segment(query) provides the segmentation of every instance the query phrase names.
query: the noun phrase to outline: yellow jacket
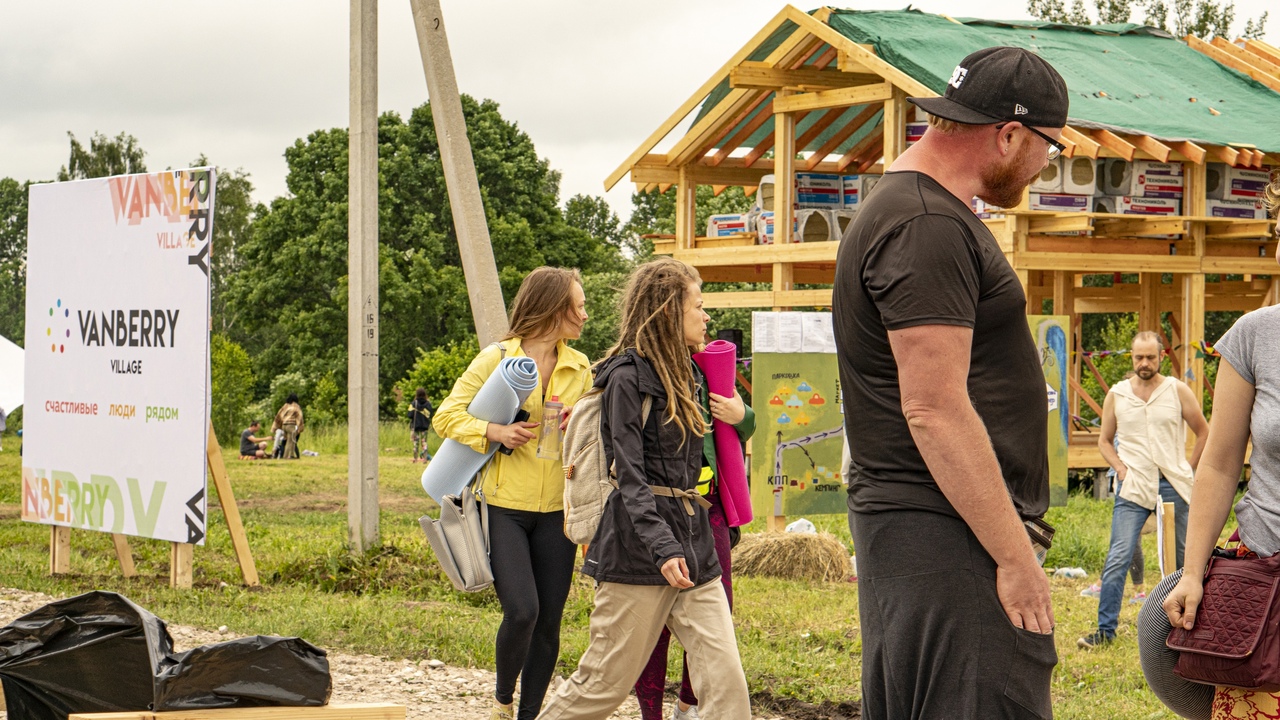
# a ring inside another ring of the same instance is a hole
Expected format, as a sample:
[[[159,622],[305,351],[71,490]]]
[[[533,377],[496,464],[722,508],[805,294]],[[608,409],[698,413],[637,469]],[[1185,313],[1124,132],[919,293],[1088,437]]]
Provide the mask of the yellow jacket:
[[[561,460],[542,460],[536,456],[537,437],[507,455],[498,452],[491,466],[484,471],[483,493],[490,504],[509,509],[537,512],[555,512],[563,510],[564,475]],[[480,351],[456,382],[451,392],[438,409],[433,420],[433,427],[438,435],[464,444],[481,453],[487,452],[490,444],[485,435],[488,423],[469,414],[466,408],[503,358],[499,349],[490,345]],[[546,397],[556,396],[566,407],[571,407],[594,383],[587,356],[562,342],[557,345],[558,360],[546,389]],[[540,377],[538,386],[523,405],[532,422],[540,422],[543,414],[543,381]],[[503,341],[507,357],[525,357],[520,338]]]

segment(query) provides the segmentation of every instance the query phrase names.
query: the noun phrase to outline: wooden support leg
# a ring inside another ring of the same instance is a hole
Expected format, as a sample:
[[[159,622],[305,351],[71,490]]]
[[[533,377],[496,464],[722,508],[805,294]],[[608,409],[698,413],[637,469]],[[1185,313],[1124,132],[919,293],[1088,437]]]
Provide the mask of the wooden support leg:
[[[192,587],[193,544],[173,542],[171,546],[170,569],[170,587],[176,589],[188,589]]]
[[[767,519],[767,532],[783,532],[787,523],[786,515],[770,515]]]
[[[1176,532],[1174,503],[1165,501],[1162,505],[1162,545],[1160,549],[1162,574],[1167,575],[1177,570],[1176,557]]]
[[[70,527],[54,525],[50,527],[50,556],[49,571],[50,575],[66,574],[70,572]]]
[[[233,545],[234,551],[246,585],[251,587],[259,585],[259,578],[239,513],[231,485],[213,427],[210,422],[207,449],[207,457],[209,469],[214,482]]]
[[[130,544],[126,535],[120,534],[112,534],[112,538],[116,554],[121,567],[122,575],[126,578],[133,578],[138,576],[133,559]]]

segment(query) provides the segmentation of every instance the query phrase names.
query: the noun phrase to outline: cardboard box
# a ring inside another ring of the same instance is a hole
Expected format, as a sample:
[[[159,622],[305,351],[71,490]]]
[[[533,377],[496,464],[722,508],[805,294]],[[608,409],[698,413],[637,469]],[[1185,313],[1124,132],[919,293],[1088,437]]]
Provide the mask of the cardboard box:
[[[1097,188],[1104,194],[1116,196],[1179,199],[1183,196],[1184,181],[1181,163],[1161,163],[1153,161],[1136,161],[1130,162],[1117,158],[1104,158],[1098,162]]]
[[[1181,201],[1176,199],[1125,196],[1116,199],[1116,212],[1123,214],[1173,216],[1180,215],[1181,209]]]
[[[836,224],[834,210],[803,209],[796,211],[796,239],[801,242],[825,242],[839,239],[835,230]]]
[[[1058,158],[1048,163],[1037,178],[1029,187],[1030,192],[1045,193],[1063,193],[1063,158]]]
[[[1092,195],[1096,193],[1098,170],[1096,161],[1087,157],[1075,157],[1071,158],[1059,158],[1057,162],[1061,164],[1061,171],[1062,188],[1058,191],[1065,194]]]
[[[1226,200],[1210,198],[1206,204],[1206,214],[1211,217],[1262,220],[1269,219],[1263,200]]]
[[[1206,167],[1206,197],[1211,199],[1228,200],[1259,199],[1265,197],[1265,188],[1269,184],[1270,174],[1268,169],[1241,168],[1228,166],[1224,163],[1208,163]]]
[[[911,146],[920,140],[923,136],[928,127],[927,121],[922,122],[907,122],[905,125],[905,137],[907,146]]]
[[[842,195],[842,207],[846,209],[856,209],[859,204],[864,201],[871,191],[883,176],[874,174],[844,175],[842,181],[843,190]]]
[[[747,214],[722,214],[709,216],[706,233],[707,237],[719,237],[750,232],[754,232],[754,228],[749,226],[749,219]]]
[[[802,209],[819,209],[826,210],[839,209],[842,205],[842,181],[841,176],[834,174],[804,173],[796,173],[796,207]]]
[[[763,211],[755,216],[756,228],[758,239],[758,244],[773,244],[775,240],[774,233],[774,213],[771,211]],[[793,219],[792,240],[794,242],[797,236],[798,224]]]
[[[1056,193],[1042,193],[1030,192],[1029,197],[1029,209],[1035,211],[1078,212],[1088,211],[1090,207],[1090,196]]]

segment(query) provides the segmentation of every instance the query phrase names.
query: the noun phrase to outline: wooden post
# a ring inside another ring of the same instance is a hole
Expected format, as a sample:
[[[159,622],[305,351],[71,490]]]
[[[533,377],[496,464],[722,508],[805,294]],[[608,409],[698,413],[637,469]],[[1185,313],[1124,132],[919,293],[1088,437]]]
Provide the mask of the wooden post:
[[[1189,385],[1197,402],[1202,402],[1204,387],[1204,359],[1202,355],[1197,357],[1196,344],[1205,340],[1205,278],[1203,273],[1188,273],[1182,277],[1182,364],[1183,380]],[[1185,166],[1184,213],[1189,216],[1202,217],[1206,215],[1206,165],[1189,163]],[[1194,242],[1194,253],[1197,258],[1204,258],[1206,246],[1206,231],[1204,223],[1191,223],[1189,238]],[[1192,447],[1194,442],[1192,435],[1187,433],[1188,450]]]
[[[351,0],[350,11],[349,253],[348,430],[348,538],[352,551],[362,554],[378,544],[379,538],[378,491],[378,356],[379,350],[378,225],[377,0]]]
[[[1150,331],[1155,332],[1160,332],[1160,311],[1159,296],[1161,277],[1160,273],[1141,273],[1139,277],[1139,319],[1138,328],[1140,332]]]
[[[50,575],[66,574],[70,572],[70,528],[66,526],[51,525],[50,530],[50,554],[49,571]]]
[[[895,160],[906,148],[905,129],[909,108],[906,102],[906,95],[901,89],[895,86],[892,90],[892,97],[884,102],[884,113],[883,117],[884,133],[883,167],[887,171]]]
[[[411,4],[448,193],[474,320],[480,345],[484,347],[504,336],[509,327],[484,210],[439,0],[411,0]]]
[[[127,536],[122,534],[111,534],[115,552],[121,568],[122,575],[126,578],[135,578],[138,574],[133,560],[131,547]]]
[[[778,245],[790,243],[795,215],[794,209],[795,199],[795,114],[788,112],[775,114],[775,150],[774,243]],[[793,289],[793,266],[788,263],[778,262],[773,265],[772,289],[775,295],[773,309],[777,311],[789,309],[778,304],[777,293]],[[787,90],[779,90],[776,97],[787,97],[794,93]]]
[[[171,546],[170,563],[170,587],[174,589],[188,589],[192,588],[193,544],[183,543],[172,542]]]
[[[680,249],[694,249],[694,239],[697,235],[696,216],[696,194],[697,186],[692,176],[692,168],[688,165],[679,167],[676,201],[676,247]]]
[[[1165,501],[1162,505],[1162,545],[1160,549],[1162,570],[1164,575],[1170,574],[1177,569],[1176,552],[1176,528],[1174,503]]]
[[[236,558],[246,586],[259,586],[259,578],[239,513],[237,505],[213,426],[210,421],[207,448],[208,467],[218,493],[219,502],[228,528]]]

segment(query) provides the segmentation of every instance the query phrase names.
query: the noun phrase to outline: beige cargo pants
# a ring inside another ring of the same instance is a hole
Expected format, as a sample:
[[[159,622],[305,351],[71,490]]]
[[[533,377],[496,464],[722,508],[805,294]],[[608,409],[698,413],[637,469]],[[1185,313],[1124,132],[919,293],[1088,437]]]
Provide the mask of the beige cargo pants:
[[[561,685],[539,716],[539,720],[592,720],[606,718],[620,706],[648,662],[663,625],[669,627],[686,651],[693,690],[699,699],[699,717],[705,720],[749,720],[751,716],[749,694],[739,654],[727,599],[721,582],[717,579],[683,591],[669,586],[641,586],[602,582],[597,589],[595,605],[590,618],[590,642],[575,673]]]

